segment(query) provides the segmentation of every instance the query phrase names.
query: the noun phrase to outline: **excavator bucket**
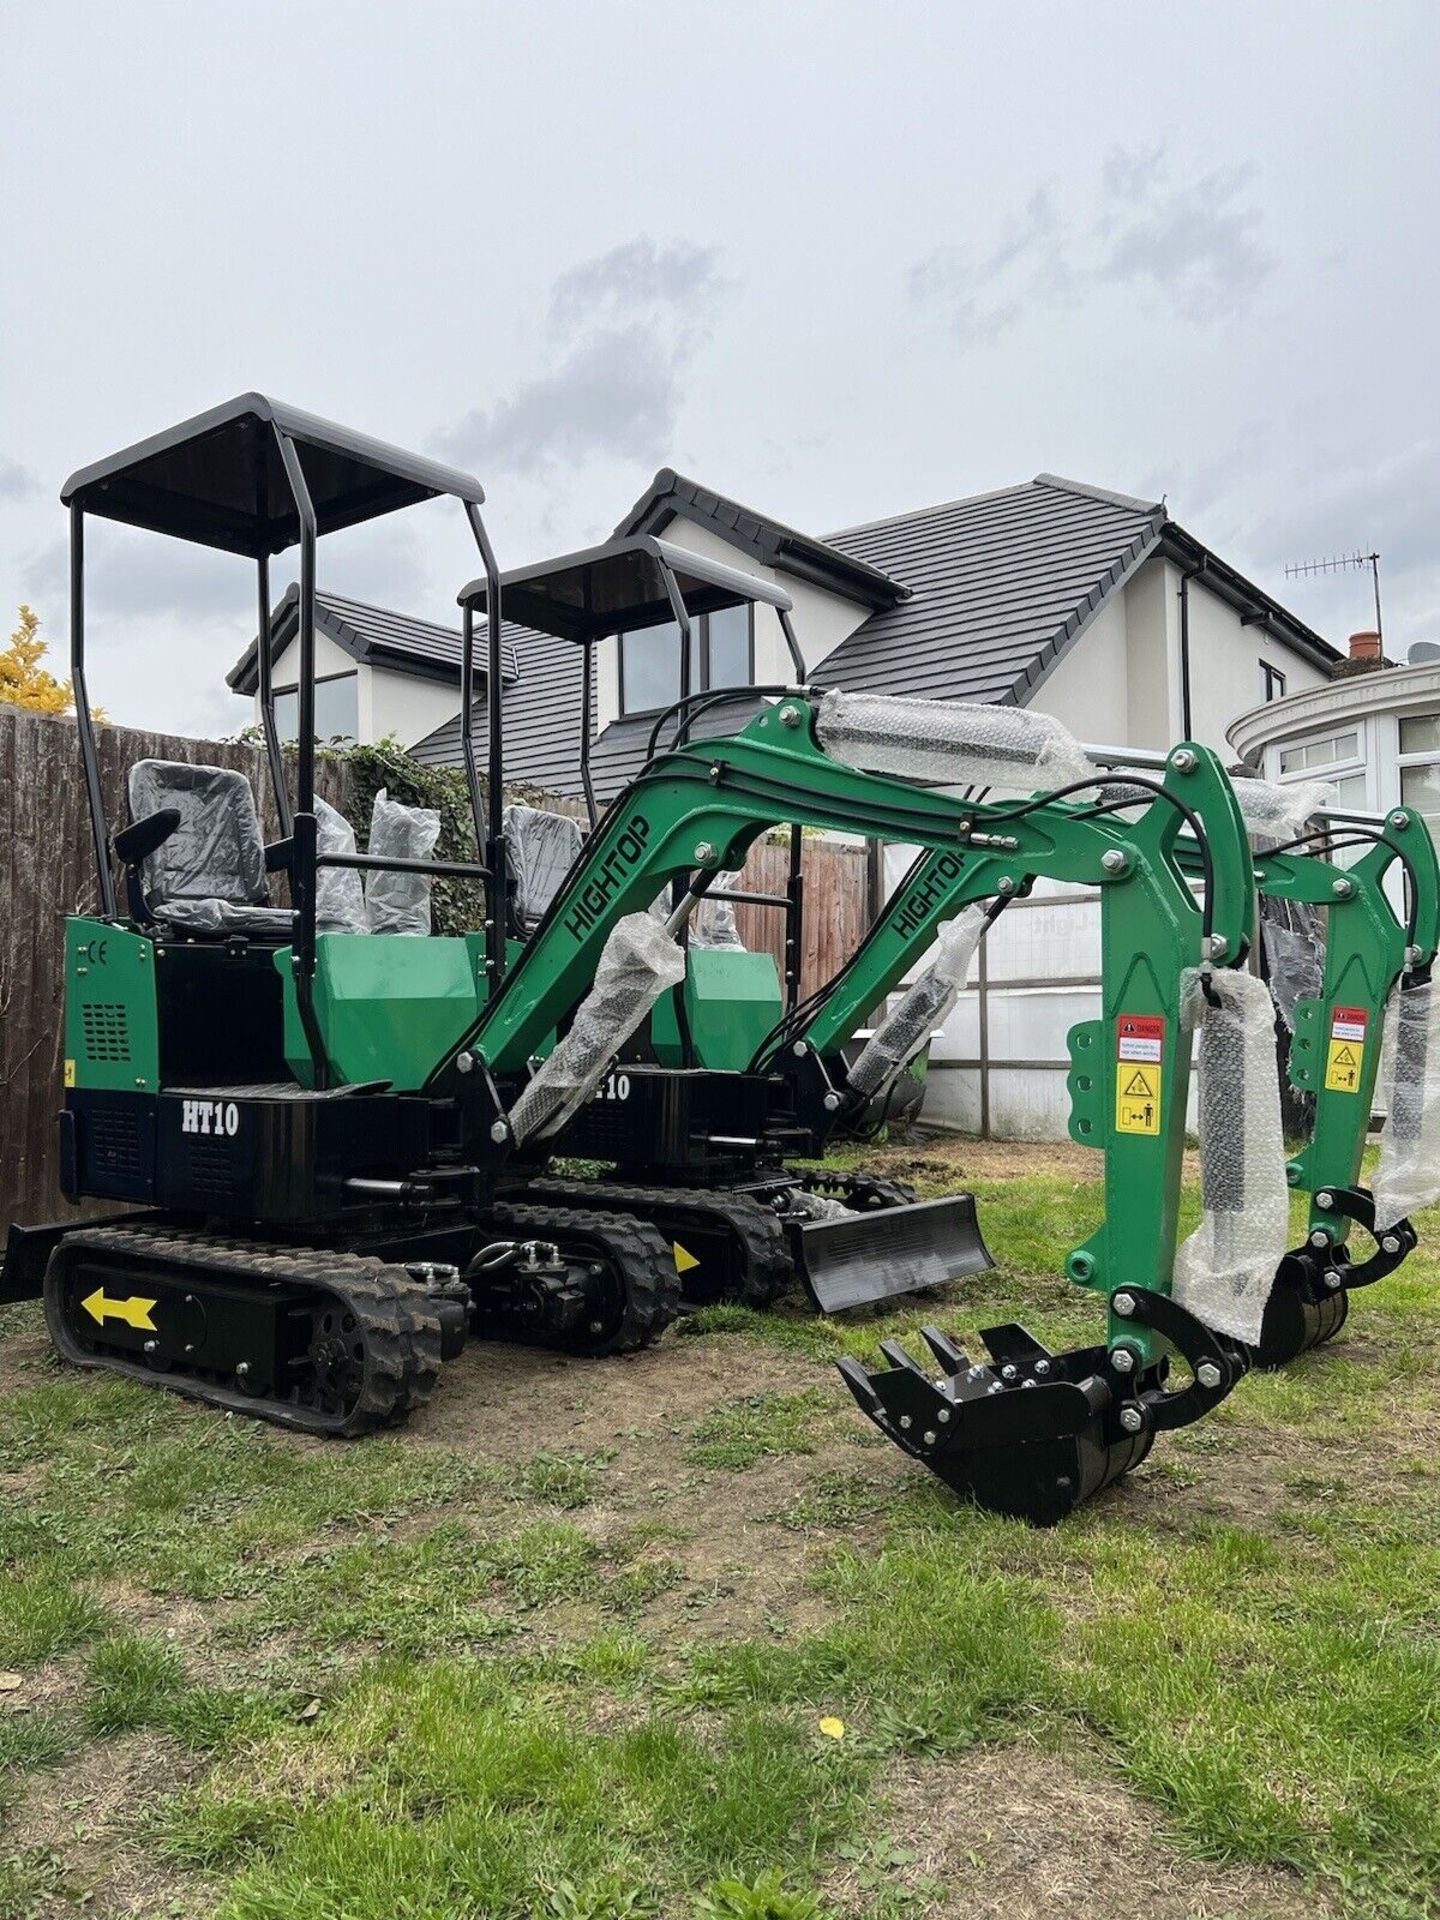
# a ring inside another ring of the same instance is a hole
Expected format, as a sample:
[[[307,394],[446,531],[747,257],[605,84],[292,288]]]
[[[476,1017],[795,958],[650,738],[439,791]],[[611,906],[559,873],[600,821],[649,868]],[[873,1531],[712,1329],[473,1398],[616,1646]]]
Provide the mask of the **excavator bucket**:
[[[871,1372],[849,1357],[836,1363],[859,1407],[877,1427],[958,1493],[986,1510],[1043,1527],[1057,1524],[1086,1500],[1144,1461],[1157,1432],[1188,1424],[1219,1404],[1246,1369],[1244,1349],[1212,1333],[1167,1296],[1134,1288],[1130,1293],[1134,1323],[1153,1327],[1183,1358],[1193,1377],[1177,1391],[1166,1389],[1167,1361],[1129,1374],[1116,1367],[1111,1351],[1100,1346],[1055,1355],[1016,1323],[981,1331],[989,1359],[975,1363],[937,1327],[922,1329],[941,1376],[933,1379],[897,1341],[881,1343],[889,1368]]]
[[[796,1272],[817,1311],[828,1315],[963,1279],[988,1270],[994,1264],[980,1231],[973,1195],[963,1194],[937,1200],[785,1223]]]

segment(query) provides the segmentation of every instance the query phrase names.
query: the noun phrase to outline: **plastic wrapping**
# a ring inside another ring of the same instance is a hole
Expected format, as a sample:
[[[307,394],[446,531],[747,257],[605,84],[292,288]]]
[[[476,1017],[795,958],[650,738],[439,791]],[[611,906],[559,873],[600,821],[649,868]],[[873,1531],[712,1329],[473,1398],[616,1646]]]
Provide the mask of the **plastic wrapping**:
[[[821,744],[834,759],[870,771],[922,782],[976,787],[1023,795],[1052,790],[1094,775],[1097,770],[1072,735],[1058,721],[1045,714],[1010,705],[934,701],[832,690],[823,695],[816,730]]]
[[[938,955],[929,967],[908,987],[896,1007],[885,1016],[847,1074],[849,1088],[871,1099],[889,1087],[926,1045],[933,1031],[944,1023],[965,984],[972,959],[988,924],[984,906],[975,903],[940,925],[936,940]]]
[[[1386,1115],[1373,1190],[1377,1233],[1440,1199],[1440,999],[1428,982],[1394,991],[1386,1012],[1381,1071],[1386,1100]]]
[[[264,847],[250,783],[243,773],[228,769],[142,759],[129,770],[128,791],[132,820],[139,821],[167,808],[180,811],[180,826],[142,863],[145,893],[152,906],[178,899],[264,905],[267,900]]]
[[[431,932],[430,875],[417,873],[373,871],[368,874],[366,890],[366,915],[369,932],[426,936]],[[433,854],[440,832],[440,815],[436,810],[403,805],[390,800],[386,788],[378,791],[373,804],[368,849],[371,855],[409,859],[428,859]]]
[[[360,872],[356,869],[320,867],[318,871],[316,885],[316,928],[320,932],[365,933],[368,925],[364,890]],[[353,854],[356,850],[356,837],[353,829],[342,813],[318,796],[314,802],[317,821],[317,851],[322,854]]]
[[[142,882],[147,902],[158,920],[195,932],[282,934],[291,926],[291,912],[267,905],[265,852],[253,795],[247,776],[235,770],[143,759],[129,769],[128,792],[131,816],[136,822],[168,808],[180,812],[180,825],[142,864]]]
[[[1303,999],[1319,997],[1323,993],[1324,945],[1317,913],[1306,903],[1292,903],[1267,900],[1262,902],[1261,932],[1268,973],[1268,983],[1274,1006],[1290,1031],[1294,1030],[1296,1004]],[[1288,922],[1270,916],[1266,909],[1273,907],[1290,907]]]
[[[504,810],[503,823],[515,884],[514,901],[516,918],[522,932],[534,931],[583,849],[584,837],[578,822],[564,815],[515,803]]]
[[[1272,847],[1295,840],[1304,834],[1317,812],[1335,805],[1336,789],[1328,783],[1306,781],[1280,785],[1249,777],[1235,777],[1232,784],[1242,816],[1252,841],[1262,841]]]
[[[726,897],[739,881],[739,874],[721,872],[694,910],[688,923],[689,944],[694,948],[744,950],[738,927],[734,902]]]
[[[631,1037],[663,992],[684,982],[686,957],[675,941],[646,911],[621,917],[612,930],[601,953],[592,990],[576,1011],[571,1026],[522,1092],[509,1117],[517,1143],[555,1133],[595,1089],[617,1051]]]
[[[1265,983],[1250,973],[1218,970],[1208,976],[1218,1006],[1205,998],[1199,970],[1188,970],[1183,981],[1182,1019],[1187,1031],[1199,1030],[1199,1127],[1203,1213],[1200,1227],[1176,1250],[1173,1289],[1176,1300],[1212,1330],[1250,1344],[1258,1343],[1266,1305],[1289,1239],[1289,1203],[1271,998]]]

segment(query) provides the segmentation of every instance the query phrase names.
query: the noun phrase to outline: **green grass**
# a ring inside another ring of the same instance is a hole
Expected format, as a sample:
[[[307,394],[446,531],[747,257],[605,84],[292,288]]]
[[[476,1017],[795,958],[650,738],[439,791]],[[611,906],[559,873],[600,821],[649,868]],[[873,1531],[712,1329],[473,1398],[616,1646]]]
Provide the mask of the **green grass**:
[[[721,1406],[694,1427],[686,1457],[690,1464],[703,1468],[744,1471],[763,1459],[813,1454],[835,1417],[831,1395],[814,1390],[791,1394],[773,1393],[753,1395]]]
[[[311,1445],[123,1384],[32,1365],[0,1400],[0,1459],[16,1478],[0,1494],[0,1659],[24,1684],[0,1699],[0,1915],[42,1913],[91,1892],[63,1822],[50,1846],[19,1846],[14,1810],[44,1801],[51,1769],[138,1748],[151,1757],[129,1846],[184,1908],[238,1920],[495,1915],[495,1920],[911,1920],[955,1892],[924,1880],[890,1793],[902,1776],[954,1794],[957,1823],[1007,1816],[970,1802],[972,1758],[1024,1749],[1138,1796],[1168,1854],[1291,1874],[1299,1903],[1331,1903],[1353,1920],[1440,1917],[1440,1313],[1439,1216],[1403,1273],[1356,1299],[1342,1340],[1278,1375],[1252,1375],[1205,1424],[1163,1438],[1135,1480],[1044,1534],[964,1508],[856,1417],[830,1363],[938,1318],[965,1342],[991,1322],[1021,1317],[1052,1344],[1093,1340],[1100,1309],[1057,1275],[1058,1255],[1094,1225],[1097,1191],[1038,1151],[1034,1170],[978,1183],[987,1237],[1006,1264],[946,1299],[841,1323],[715,1307],[677,1330],[725,1363],[763,1349],[766,1390],[655,1417],[602,1451],[566,1443],[520,1459],[395,1433],[350,1448]],[[10,1336],[33,1340],[38,1321],[7,1313]],[[756,1470],[785,1460],[784,1495]]]

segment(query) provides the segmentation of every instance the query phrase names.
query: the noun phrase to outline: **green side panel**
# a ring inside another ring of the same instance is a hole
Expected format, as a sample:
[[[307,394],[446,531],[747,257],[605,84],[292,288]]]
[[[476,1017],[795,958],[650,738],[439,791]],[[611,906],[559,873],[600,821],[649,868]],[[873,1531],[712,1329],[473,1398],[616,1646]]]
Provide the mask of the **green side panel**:
[[[419,938],[402,934],[319,934],[316,944],[315,1008],[336,1082],[346,1084],[386,1080],[398,1091],[414,1091],[458,1040],[479,1009],[483,939],[478,936]],[[313,1072],[298,1014],[289,950],[275,956],[284,983],[285,1047],[288,1064],[302,1086],[313,1084]]]
[[[69,918],[66,923],[64,1084],[68,1087],[132,1091],[158,1088],[158,1028],[153,945],[149,939],[113,925],[85,918]]]
[[[684,987],[686,1011],[698,1064],[712,1070],[743,1071],[768,1033],[782,1016],[783,1002],[777,967],[771,954],[728,949],[690,949],[687,958],[687,975]],[[682,1064],[674,992],[664,995],[651,1016],[652,1044],[662,1065],[673,1067]]]

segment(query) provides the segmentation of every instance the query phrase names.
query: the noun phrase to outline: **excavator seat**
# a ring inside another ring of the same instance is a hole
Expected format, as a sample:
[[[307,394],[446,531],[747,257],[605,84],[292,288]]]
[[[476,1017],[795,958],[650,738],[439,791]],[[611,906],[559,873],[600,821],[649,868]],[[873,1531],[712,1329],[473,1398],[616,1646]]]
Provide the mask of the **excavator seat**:
[[[564,815],[516,803],[504,809],[503,826],[510,853],[515,884],[514,899],[515,931],[525,938],[535,930],[583,849],[584,835],[577,821]]]
[[[269,905],[265,848],[249,779],[237,770],[143,759],[131,768],[127,785],[132,825],[116,837],[116,849],[131,870],[131,905],[139,916],[189,935],[228,936],[238,934],[262,940],[289,941],[294,924],[291,910]]]

